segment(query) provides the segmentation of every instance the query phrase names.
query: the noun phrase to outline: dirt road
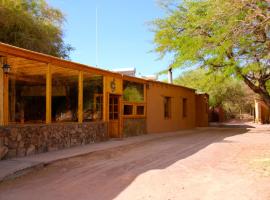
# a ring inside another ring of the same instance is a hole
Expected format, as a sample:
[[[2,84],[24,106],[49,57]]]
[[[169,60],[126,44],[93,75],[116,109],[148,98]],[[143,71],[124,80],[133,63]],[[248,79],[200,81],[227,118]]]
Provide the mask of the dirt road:
[[[196,130],[190,134],[180,134],[135,145],[131,145],[58,162],[14,180],[7,181],[0,184],[0,200],[12,200],[47,199],[72,200],[77,199],[98,200],[121,199],[125,200],[146,199],[164,200],[171,199],[223,199],[238,200],[247,199],[270,200],[270,126],[260,126],[256,128],[241,127],[235,128],[212,128]]]

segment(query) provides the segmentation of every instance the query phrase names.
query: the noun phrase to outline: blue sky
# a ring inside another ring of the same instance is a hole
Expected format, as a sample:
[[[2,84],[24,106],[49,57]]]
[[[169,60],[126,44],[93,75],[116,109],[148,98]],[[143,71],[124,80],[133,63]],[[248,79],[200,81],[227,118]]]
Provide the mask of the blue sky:
[[[165,69],[170,63],[170,59],[166,58],[158,61],[159,55],[150,51],[154,49],[154,45],[152,42],[154,35],[146,23],[152,20],[164,16],[165,12],[159,7],[156,0],[78,0],[74,1],[70,0],[48,0],[49,4],[62,10],[66,17],[66,22],[64,25],[65,41],[73,46],[75,49],[71,54],[71,60],[93,66],[96,66],[96,6],[98,9],[98,67],[105,69],[110,69],[132,67],[137,68],[137,75],[150,75]]]

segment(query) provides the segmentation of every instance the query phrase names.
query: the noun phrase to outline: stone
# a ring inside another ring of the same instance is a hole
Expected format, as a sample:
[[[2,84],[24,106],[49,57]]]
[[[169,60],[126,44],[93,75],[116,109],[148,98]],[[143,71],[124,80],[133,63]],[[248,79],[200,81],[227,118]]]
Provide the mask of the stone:
[[[10,132],[10,136],[11,140],[16,141],[17,139],[18,131],[19,129],[12,128]]]
[[[48,147],[48,151],[50,152],[51,151],[55,151],[59,149],[56,147]]]
[[[20,141],[18,145],[18,148],[24,148],[25,144],[23,141]]]
[[[0,146],[4,146],[5,142],[5,137],[1,137],[0,135]]]
[[[10,158],[16,157],[17,155],[17,150],[15,149],[8,149],[7,157]]]
[[[19,133],[17,136],[17,141],[21,141],[22,137],[23,136]]]
[[[29,155],[33,155],[34,154],[36,149],[34,145],[32,144],[27,148],[26,153],[27,157]]]
[[[10,140],[8,144],[8,148],[11,149],[16,149],[18,145],[17,141],[16,140],[14,141],[15,140]]]
[[[23,148],[18,148],[17,152],[17,156],[20,157],[24,157],[26,154],[26,149],[22,147]]]
[[[8,148],[5,146],[1,146],[0,149],[0,160],[1,160],[6,156],[8,152]]]
[[[8,148],[5,158],[10,158],[18,156],[23,156],[28,155],[61,149],[84,144],[95,143],[100,141],[104,141],[108,140],[108,136],[107,129],[108,124],[103,122],[89,122],[81,124],[66,124],[40,125],[36,125],[14,126],[0,129],[0,143],[0,147],[4,146]]]
[[[7,146],[8,146],[9,142],[9,141],[8,137],[5,137],[4,140],[4,145]]]

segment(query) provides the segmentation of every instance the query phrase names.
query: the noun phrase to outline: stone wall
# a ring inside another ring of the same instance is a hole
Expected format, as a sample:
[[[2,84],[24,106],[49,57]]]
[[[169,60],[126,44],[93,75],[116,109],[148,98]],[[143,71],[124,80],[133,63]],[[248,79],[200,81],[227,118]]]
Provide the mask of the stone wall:
[[[127,118],[123,120],[123,133],[124,137],[135,136],[146,134],[146,119],[144,118]]]
[[[4,127],[0,127],[0,160],[9,158],[26,156],[38,153],[51,151],[86,144],[94,143],[107,140],[109,139],[107,131],[107,123],[101,122],[91,122],[87,123],[80,124],[76,123],[59,124],[43,125],[20,125]]]

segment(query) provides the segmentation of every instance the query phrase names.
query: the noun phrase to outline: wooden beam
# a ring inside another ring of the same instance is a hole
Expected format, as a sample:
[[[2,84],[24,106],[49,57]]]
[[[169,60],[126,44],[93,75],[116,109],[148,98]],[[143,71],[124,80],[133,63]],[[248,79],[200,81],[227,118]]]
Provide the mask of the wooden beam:
[[[50,124],[52,120],[51,119],[52,111],[51,113],[52,97],[52,80],[51,65],[49,64],[47,65],[46,82],[46,124]]]
[[[10,105],[9,103],[10,108],[9,110],[11,112],[9,113],[10,115],[9,117],[11,122],[15,122],[16,108],[16,79],[11,79],[11,77],[9,77],[10,79],[10,88],[9,93],[10,91]]]
[[[124,137],[123,134],[123,97],[121,96],[119,96],[119,103],[118,108],[119,106],[118,110],[119,108],[119,138],[123,138]]]
[[[78,91],[79,91],[78,94],[78,122],[81,123],[83,122],[83,71],[81,71],[79,72],[79,76]]]
[[[147,83],[147,80],[145,79],[140,78],[136,77],[129,76],[125,75],[123,75],[123,80],[124,80],[137,83],[143,83],[141,84]]]
[[[1,68],[0,71],[0,126],[3,126],[4,124],[4,102],[3,104],[4,100],[3,102],[4,96],[4,76],[3,71]],[[0,57],[0,68],[2,67],[3,60],[4,59]]]
[[[109,105],[108,101],[108,97],[107,84],[107,80],[106,76],[103,76],[103,121],[106,122],[109,120],[108,111],[109,108],[108,103]]]
[[[35,61],[39,62],[48,63],[66,68],[68,68],[87,72],[92,73],[103,75],[107,75],[120,78],[122,77],[122,75],[118,73],[112,72],[107,70],[99,69],[94,67],[65,60],[59,58],[44,54],[24,49],[10,45],[6,44],[0,42],[0,54],[6,54],[13,57],[18,57]]]
[[[3,92],[3,108],[4,106],[3,111],[3,125],[8,125],[9,121],[9,79],[8,74],[4,74],[4,80],[3,87],[4,85]]]

